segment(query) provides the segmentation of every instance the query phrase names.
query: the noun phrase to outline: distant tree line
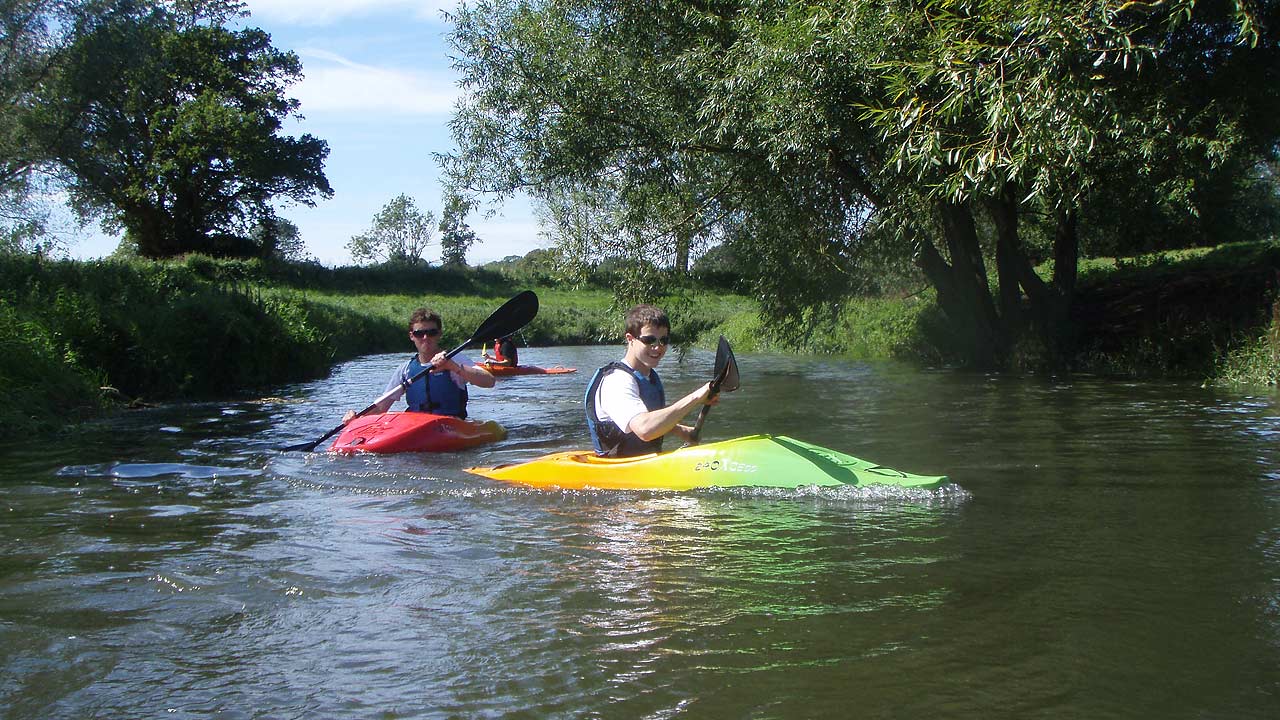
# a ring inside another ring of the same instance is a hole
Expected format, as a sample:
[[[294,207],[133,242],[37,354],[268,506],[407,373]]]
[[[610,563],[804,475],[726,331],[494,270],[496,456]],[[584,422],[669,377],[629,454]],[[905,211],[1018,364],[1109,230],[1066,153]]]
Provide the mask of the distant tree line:
[[[931,285],[951,324],[965,337],[965,358],[975,367],[1001,367],[1020,345],[1036,344],[1052,357],[1069,357],[1074,336],[1071,315],[1080,258],[1266,237],[1280,228],[1276,176],[1280,115],[1280,1],[980,0],[972,2],[850,0],[479,0],[457,8],[450,37],[465,92],[453,124],[458,151],[445,159],[453,184],[478,196],[528,192],[538,201],[550,237],[570,261],[620,257],[683,270],[709,248],[726,248],[779,330],[797,332],[834,306],[831,298],[874,289],[888,277],[912,271]]]
[[[556,247],[534,249],[522,256],[514,255],[480,265],[480,270],[497,273],[515,283],[531,286],[560,287],[609,290],[622,304],[661,296],[680,288],[720,291],[736,294],[749,294],[751,281],[741,271],[744,265],[728,245],[720,245],[709,250],[692,261],[689,270],[683,271],[671,266],[660,266],[648,260],[616,256],[600,258],[588,263],[570,258],[564,249]]]

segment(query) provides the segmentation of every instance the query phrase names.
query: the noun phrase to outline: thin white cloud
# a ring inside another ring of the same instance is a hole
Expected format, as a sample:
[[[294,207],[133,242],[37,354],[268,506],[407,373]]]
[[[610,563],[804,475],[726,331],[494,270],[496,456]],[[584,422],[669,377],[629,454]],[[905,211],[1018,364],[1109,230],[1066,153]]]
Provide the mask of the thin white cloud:
[[[272,20],[303,25],[327,25],[346,18],[368,16],[376,13],[403,12],[420,19],[439,21],[441,9],[451,10],[457,6],[457,0],[246,0],[253,19]]]
[[[451,75],[443,71],[424,72],[371,66],[355,62],[323,49],[304,48],[297,51],[304,64],[304,80],[292,89],[292,94],[301,102],[302,114],[318,112],[375,112],[402,115],[449,115],[452,111],[458,92]]]

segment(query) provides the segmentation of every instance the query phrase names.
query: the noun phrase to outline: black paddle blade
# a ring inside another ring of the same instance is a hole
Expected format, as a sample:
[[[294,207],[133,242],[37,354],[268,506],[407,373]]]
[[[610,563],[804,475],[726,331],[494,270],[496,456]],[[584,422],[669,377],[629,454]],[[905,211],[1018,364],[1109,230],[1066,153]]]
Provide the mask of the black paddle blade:
[[[726,338],[722,335],[719,339],[715,367],[715,378],[712,383],[722,392],[731,392],[737,390],[740,385],[740,378],[736,359]]]
[[[539,311],[539,301],[536,294],[530,289],[517,294],[497,309],[478,327],[469,340],[468,345],[478,339],[482,341],[514,334],[534,319]]]
[[[713,377],[711,384],[711,391],[712,397],[722,391],[727,392],[733,391],[739,388],[740,379],[736,359],[726,338],[721,334],[718,344]],[[711,406],[705,405],[701,408],[687,445],[697,444],[700,438],[701,431]]]

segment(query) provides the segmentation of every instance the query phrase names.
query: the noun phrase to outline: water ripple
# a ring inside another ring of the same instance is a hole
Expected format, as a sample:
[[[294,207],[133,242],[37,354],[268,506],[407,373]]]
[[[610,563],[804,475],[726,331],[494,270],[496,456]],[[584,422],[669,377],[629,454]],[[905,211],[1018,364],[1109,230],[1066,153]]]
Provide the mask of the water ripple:
[[[474,416],[501,418],[513,435],[505,442],[463,453],[380,457],[278,452],[275,447],[324,432],[354,399],[369,395],[400,355],[365,358],[337,367],[328,379],[276,391],[286,401],[178,406],[131,413],[84,429],[66,446],[13,449],[2,464],[4,501],[0,506],[0,666],[5,717],[635,717],[1129,717],[1136,691],[1152,717],[1273,717],[1280,650],[1280,457],[1276,401],[1166,383],[1118,383],[1085,377],[1038,379],[917,371],[898,366],[742,354],[743,390],[726,396],[707,425],[708,439],[791,431],[813,442],[912,471],[947,473],[956,484],[929,490],[892,488],[711,489],[688,492],[544,491],[496,483],[460,470],[493,459],[582,446],[581,376],[524,380],[474,392]],[[669,394],[684,393],[706,380],[713,354],[700,350],[663,366]],[[618,354],[615,348],[530,349],[530,362],[595,367]]]

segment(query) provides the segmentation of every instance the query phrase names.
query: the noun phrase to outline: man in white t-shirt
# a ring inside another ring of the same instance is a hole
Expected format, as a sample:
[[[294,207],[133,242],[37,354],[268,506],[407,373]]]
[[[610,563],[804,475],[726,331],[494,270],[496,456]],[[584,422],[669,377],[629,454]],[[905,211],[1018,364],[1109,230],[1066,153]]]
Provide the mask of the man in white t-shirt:
[[[584,401],[588,425],[596,451],[602,455],[626,457],[661,451],[663,437],[672,432],[687,442],[691,439],[692,427],[680,424],[680,420],[692,410],[705,405],[715,405],[719,396],[712,396],[709,382],[670,405],[666,405],[664,389],[655,368],[666,354],[670,340],[670,320],[662,310],[652,305],[642,304],[629,309],[626,320],[626,354],[621,362],[613,362],[597,371],[590,382]]]

